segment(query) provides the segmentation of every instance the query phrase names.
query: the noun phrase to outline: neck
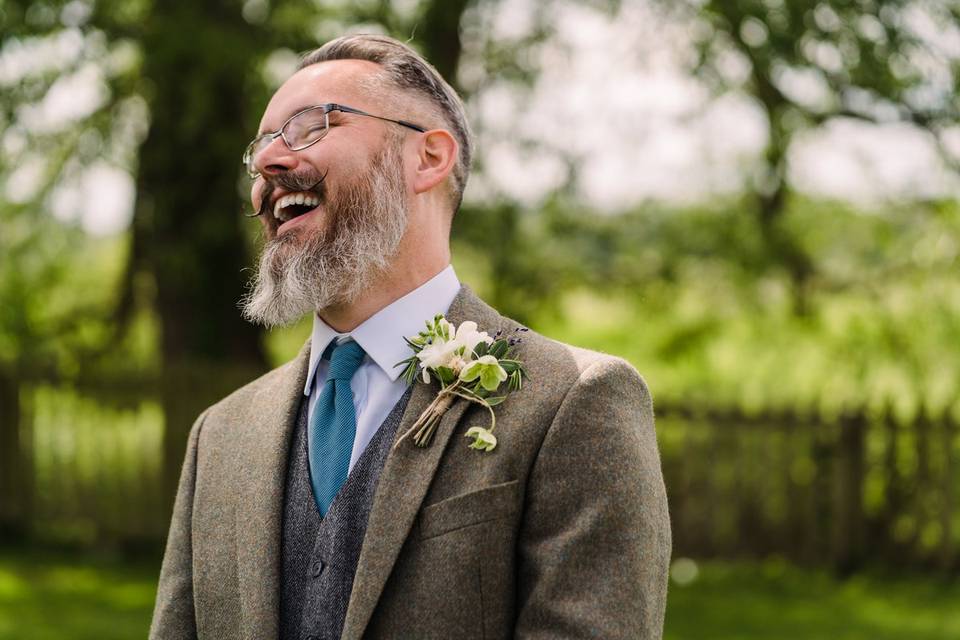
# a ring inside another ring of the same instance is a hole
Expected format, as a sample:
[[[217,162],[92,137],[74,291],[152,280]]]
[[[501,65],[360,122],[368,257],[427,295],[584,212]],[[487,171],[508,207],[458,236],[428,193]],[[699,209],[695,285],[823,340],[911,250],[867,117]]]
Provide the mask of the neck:
[[[433,260],[410,264],[402,268],[392,268],[387,272],[377,277],[373,286],[351,303],[331,306],[317,311],[317,315],[329,326],[339,333],[348,333],[375,314],[398,299],[416,289],[442,271],[450,262],[449,252]]]

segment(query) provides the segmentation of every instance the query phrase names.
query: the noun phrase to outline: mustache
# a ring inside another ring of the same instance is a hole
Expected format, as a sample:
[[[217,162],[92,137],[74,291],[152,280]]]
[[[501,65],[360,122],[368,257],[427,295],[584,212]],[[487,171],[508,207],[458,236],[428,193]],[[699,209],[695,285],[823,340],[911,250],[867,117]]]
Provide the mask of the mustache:
[[[325,194],[325,182],[327,171],[321,172],[310,169],[297,173],[284,172],[273,176],[264,177],[264,185],[261,192],[265,195],[261,200],[259,209],[249,214],[244,214],[248,217],[259,217],[272,211],[277,198],[271,196],[278,186],[287,192],[307,192],[315,194],[322,202]]]

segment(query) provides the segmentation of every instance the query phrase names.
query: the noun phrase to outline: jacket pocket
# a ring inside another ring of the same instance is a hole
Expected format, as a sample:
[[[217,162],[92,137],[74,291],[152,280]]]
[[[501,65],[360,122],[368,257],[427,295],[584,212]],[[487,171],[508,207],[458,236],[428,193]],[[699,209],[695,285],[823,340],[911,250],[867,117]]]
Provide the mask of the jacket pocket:
[[[432,538],[446,533],[477,524],[506,517],[515,514],[519,507],[519,481],[514,480],[448,498],[423,508],[420,514],[420,534],[422,539]]]

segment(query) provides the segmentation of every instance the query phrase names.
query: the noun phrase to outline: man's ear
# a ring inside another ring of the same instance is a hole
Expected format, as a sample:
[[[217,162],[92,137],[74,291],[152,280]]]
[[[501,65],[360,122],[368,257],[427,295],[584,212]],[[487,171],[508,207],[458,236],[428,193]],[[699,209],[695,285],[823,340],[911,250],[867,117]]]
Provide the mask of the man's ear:
[[[459,152],[458,144],[454,137],[447,131],[442,129],[434,129],[423,134],[422,141],[418,148],[417,164],[414,175],[413,189],[416,194],[425,193],[444,181],[452,170],[457,160]]]

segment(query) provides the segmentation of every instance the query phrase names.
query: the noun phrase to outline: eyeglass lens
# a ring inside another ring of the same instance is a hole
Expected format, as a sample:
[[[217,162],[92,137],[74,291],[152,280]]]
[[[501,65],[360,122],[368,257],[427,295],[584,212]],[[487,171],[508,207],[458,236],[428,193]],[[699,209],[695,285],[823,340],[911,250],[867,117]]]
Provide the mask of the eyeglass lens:
[[[286,143],[291,150],[296,151],[304,148],[314,143],[326,134],[328,125],[327,111],[322,108],[306,110],[287,121],[281,130]],[[257,173],[255,162],[257,155],[265,149],[273,140],[275,136],[268,133],[259,137],[251,144],[247,157],[247,168],[251,175]]]

